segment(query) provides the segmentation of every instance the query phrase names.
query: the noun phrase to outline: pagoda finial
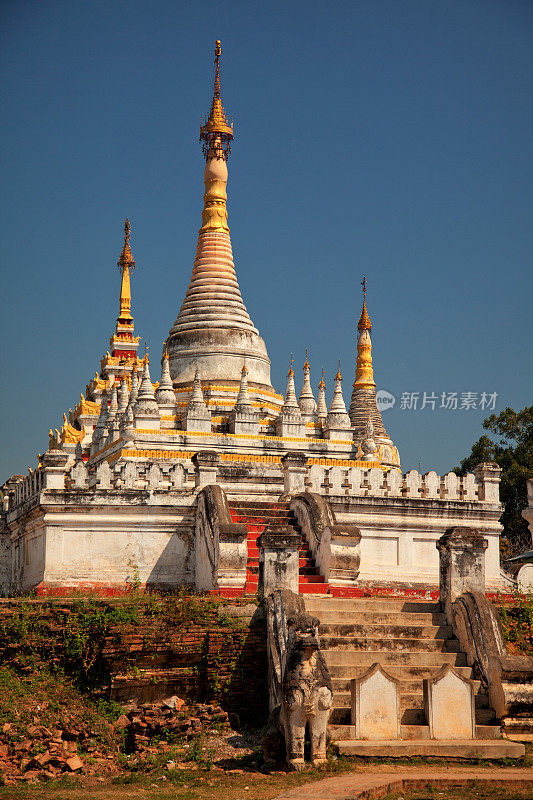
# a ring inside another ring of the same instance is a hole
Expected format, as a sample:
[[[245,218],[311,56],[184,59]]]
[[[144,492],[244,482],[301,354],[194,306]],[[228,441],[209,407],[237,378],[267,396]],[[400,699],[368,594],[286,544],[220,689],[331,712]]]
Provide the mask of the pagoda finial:
[[[220,98],[220,92],[221,88],[220,83],[220,64],[221,48],[221,44],[220,40],[216,40],[215,47],[215,69],[214,92],[214,98]]]
[[[371,331],[372,325],[367,311],[366,304],[366,276],[363,276],[363,280],[361,282],[363,289],[363,304],[361,313],[360,318],[358,324],[358,331],[361,332],[365,330]]]
[[[135,262],[132,255],[130,244],[131,226],[127,218],[124,225],[124,242],[121,254],[117,264],[118,269],[122,272],[122,276],[120,294],[120,312],[119,319],[130,321],[133,319],[131,313],[131,299],[130,274],[135,268]]]
[[[293,354],[291,351],[290,358],[290,367],[289,372],[287,377],[292,376],[290,375],[294,376],[294,372],[293,367],[294,361]]]
[[[233,123],[228,124],[221,100],[220,65],[221,43],[218,39],[215,44],[215,72],[213,98],[209,115],[200,128],[200,140],[203,145],[203,152],[206,160],[212,157],[227,159],[230,149],[230,143],[233,138]]]

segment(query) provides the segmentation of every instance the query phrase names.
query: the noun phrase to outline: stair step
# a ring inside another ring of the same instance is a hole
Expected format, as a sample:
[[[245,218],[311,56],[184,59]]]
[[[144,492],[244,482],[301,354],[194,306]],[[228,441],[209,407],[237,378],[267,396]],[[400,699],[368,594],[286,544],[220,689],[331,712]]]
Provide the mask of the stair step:
[[[299,593],[308,595],[317,594],[327,594],[329,591],[329,584],[324,583],[320,584],[314,583],[303,583],[299,582]]]
[[[441,613],[415,613],[389,612],[351,611],[353,612],[324,611],[319,607],[306,608],[307,611],[320,619],[321,624],[346,625],[354,625],[365,626],[369,624],[392,626],[445,626],[445,615]]]
[[[440,613],[441,609],[440,602],[419,600],[407,600],[403,598],[382,598],[378,597],[366,598],[347,598],[330,597],[322,599],[309,598],[306,602],[306,610],[310,610],[311,607],[318,612],[321,610],[326,611],[364,611],[401,613]]]
[[[452,638],[452,626],[424,625],[413,625],[409,623],[404,625],[366,624],[355,624],[351,625],[328,623],[320,623],[320,636],[322,641],[325,636],[357,637],[366,636],[373,638],[390,636],[394,638],[404,637],[409,638],[440,639],[444,640]]]
[[[321,635],[320,640],[322,649],[339,653],[345,652],[380,651],[388,651],[409,654],[409,658],[412,653],[458,653],[460,644],[454,639],[441,639],[415,638],[384,636],[375,638],[365,637],[344,637]]]
[[[267,500],[229,500],[227,505],[231,508],[276,508],[289,510],[289,503],[282,500],[278,500],[274,502]]]
[[[466,655],[462,653],[442,653],[376,650],[368,652],[353,650],[330,650],[324,649],[323,654],[330,670],[346,669],[353,670],[355,666],[371,665],[378,662],[387,670],[389,666],[407,666],[411,667],[422,666],[428,667],[432,666],[441,667],[447,663],[458,666],[466,666]],[[339,674],[335,672],[331,674]]]

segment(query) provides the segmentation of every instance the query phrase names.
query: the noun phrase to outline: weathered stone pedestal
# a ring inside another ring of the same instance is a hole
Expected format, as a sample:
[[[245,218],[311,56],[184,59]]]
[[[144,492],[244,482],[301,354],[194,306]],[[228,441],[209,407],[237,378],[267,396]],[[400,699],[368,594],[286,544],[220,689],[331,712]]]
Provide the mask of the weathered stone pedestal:
[[[284,495],[293,495],[305,491],[305,479],[307,475],[307,457],[305,453],[295,452],[289,452],[281,459],[284,481]]]
[[[40,459],[43,467],[43,489],[65,489],[65,469],[68,459],[68,454],[62,450],[47,450]]]
[[[298,594],[299,588],[299,553],[300,537],[293,531],[282,525],[270,525],[261,535],[258,540],[258,545],[260,553],[259,560],[260,575],[259,580],[259,588],[265,597],[276,589],[288,589]]]
[[[217,476],[218,466],[220,462],[220,455],[215,451],[199,451],[191,458],[195,468],[195,482],[196,488],[200,489],[207,485],[214,484],[217,482]]]

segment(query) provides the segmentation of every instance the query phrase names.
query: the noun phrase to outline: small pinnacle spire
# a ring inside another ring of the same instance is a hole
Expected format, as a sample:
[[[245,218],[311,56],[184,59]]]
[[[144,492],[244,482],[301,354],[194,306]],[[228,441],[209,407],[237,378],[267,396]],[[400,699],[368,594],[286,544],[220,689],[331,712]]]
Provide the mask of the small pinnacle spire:
[[[244,362],[241,370],[241,374],[239,392],[236,400],[235,407],[236,410],[243,410],[244,407],[251,407],[251,403],[248,394],[248,381],[247,377],[248,371]]]
[[[117,385],[114,383],[112,388],[111,395],[111,399],[109,407],[109,417],[114,416],[118,409]]]
[[[135,369],[133,369],[131,379],[131,390],[129,396],[128,404],[128,408],[133,408],[137,399],[138,393],[139,383],[137,373]]]
[[[147,352],[145,355],[142,379],[138,391],[138,399],[155,399],[154,389],[151,380]]]
[[[339,368],[335,378],[335,387],[328,414],[328,425],[331,427],[337,427],[350,428],[350,420],[347,413],[342,392],[342,378],[340,372],[340,361],[339,363]]]
[[[127,407],[129,399],[129,393],[127,379],[125,374],[124,374],[121,381],[117,413],[119,414],[123,414]]]
[[[159,409],[155,397],[153,386],[151,380],[148,359],[146,355],[144,362],[142,379],[138,391],[137,398],[135,404],[134,413],[136,417],[141,416],[152,418],[159,418]]]
[[[101,436],[106,424],[108,413],[108,398],[106,390],[104,389],[101,396],[101,403],[100,412],[93,434],[93,441],[97,441]]]
[[[290,410],[299,412],[299,407],[295,393],[294,372],[292,365],[293,365],[294,360],[291,352],[291,365],[287,377],[287,387],[284,404],[282,410],[283,411]]]
[[[340,364],[341,362],[339,358],[338,365],[338,370],[336,375],[335,378],[336,381],[342,381],[342,377],[340,371]]]
[[[174,405],[176,401],[175,395],[173,390],[173,386],[170,374],[168,354],[166,350],[166,342],[161,361],[161,379],[155,394],[156,399],[159,405]]]
[[[325,397],[325,385],[324,376],[325,372],[322,368],[322,376],[319,385],[319,389],[317,406],[316,411],[318,419],[324,421],[327,416],[327,407]]]
[[[302,369],[304,374],[302,388],[298,401],[301,412],[305,415],[311,415],[315,412],[317,405],[312,390],[310,379],[310,367],[308,361],[308,351],[306,347],[306,359]]]
[[[201,383],[199,367],[200,366],[196,365],[194,380],[193,389],[193,393],[190,400],[189,404],[197,402],[205,403],[202,390]]]

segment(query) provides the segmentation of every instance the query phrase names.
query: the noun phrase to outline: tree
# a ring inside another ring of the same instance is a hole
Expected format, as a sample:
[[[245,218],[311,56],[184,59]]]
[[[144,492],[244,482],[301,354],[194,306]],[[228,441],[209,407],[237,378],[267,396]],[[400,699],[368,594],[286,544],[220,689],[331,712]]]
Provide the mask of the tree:
[[[502,561],[531,547],[531,537],[526,520],[521,516],[521,512],[527,505],[527,478],[533,478],[533,406],[529,406],[518,412],[508,407],[498,415],[492,415],[483,421],[483,427],[500,439],[495,440],[487,435],[482,436],[473,445],[470,455],[461,461],[460,466],[455,469],[456,474],[461,475],[471,472],[476,465],[483,461],[495,461],[502,469],[500,489],[500,498],[505,508],[499,521],[503,524],[500,553]]]

